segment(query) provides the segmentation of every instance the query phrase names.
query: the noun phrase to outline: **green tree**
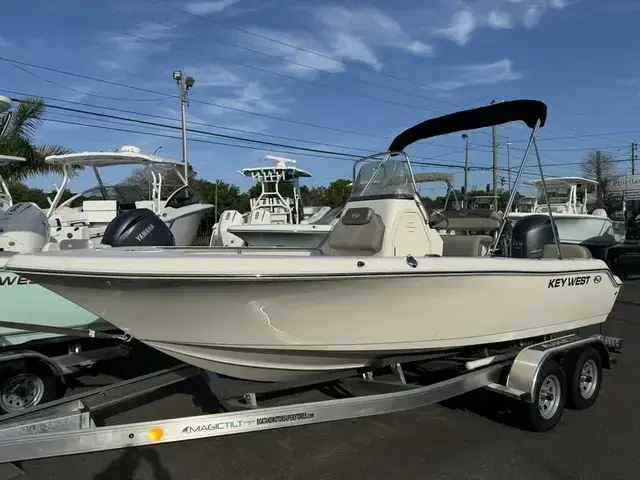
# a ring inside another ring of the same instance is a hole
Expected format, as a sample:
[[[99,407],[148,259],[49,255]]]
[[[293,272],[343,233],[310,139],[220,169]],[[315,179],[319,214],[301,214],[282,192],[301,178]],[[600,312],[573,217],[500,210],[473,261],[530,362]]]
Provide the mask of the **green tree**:
[[[345,179],[337,179],[329,184],[326,189],[325,204],[332,207],[336,207],[343,206],[347,201],[351,193],[352,187],[351,180]]]
[[[32,202],[44,209],[48,209],[50,205],[48,199],[54,200],[53,199],[56,193],[55,191],[45,192],[44,190],[36,188],[31,188],[20,182],[13,182],[8,184],[8,188],[11,193],[14,204],[28,202]],[[61,203],[72,197],[75,194],[66,189],[61,198]]]
[[[46,107],[44,101],[37,97],[29,97],[20,103],[7,121],[5,132],[0,138],[0,154],[13,156],[24,157],[27,162],[13,162],[1,167],[0,172],[7,181],[18,182],[36,176],[62,172],[61,167],[44,162],[47,156],[69,153],[69,149],[53,144],[35,145],[34,140],[38,129],[42,123]]]
[[[142,166],[134,169],[122,183],[130,185],[136,185],[144,192],[150,192],[153,178],[151,171],[161,175],[162,183],[162,198],[166,198],[174,191],[184,184],[180,177],[183,173],[183,167],[179,165],[164,165]],[[188,166],[189,183],[195,191],[198,180],[197,173],[190,164]]]

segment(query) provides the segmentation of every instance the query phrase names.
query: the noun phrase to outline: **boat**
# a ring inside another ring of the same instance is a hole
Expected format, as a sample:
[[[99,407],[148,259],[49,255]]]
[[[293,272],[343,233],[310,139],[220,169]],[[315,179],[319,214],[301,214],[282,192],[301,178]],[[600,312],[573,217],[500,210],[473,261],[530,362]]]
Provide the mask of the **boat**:
[[[45,159],[47,163],[62,166],[64,174],[61,183],[47,213],[49,220],[51,241],[55,243],[70,240],[86,240],[90,247],[99,244],[105,229],[111,220],[124,211],[142,208],[148,208],[159,215],[169,226],[176,240],[176,245],[187,246],[193,243],[204,215],[214,207],[210,204],[203,204],[189,186],[177,167],[184,165],[179,161],[142,153],[139,148],[132,146],[122,146],[118,151],[91,151],[50,156]],[[151,168],[151,197],[148,201],[138,185],[105,185],[102,180],[99,169],[124,165],[141,165]],[[91,167],[97,182],[97,186],[77,194],[63,202],[62,197],[70,182],[73,175],[73,168],[78,167]],[[162,167],[173,166],[178,177],[184,183],[163,199],[163,190],[162,175],[153,171],[153,167]]]
[[[512,100],[427,120],[400,133],[386,151],[355,161],[353,190],[340,218],[327,237],[328,254],[316,249],[150,247],[145,245],[36,253],[14,256],[6,267],[108,320],[142,342],[177,359],[223,376],[265,382],[295,380],[369,366],[384,358],[469,349],[479,352],[488,347],[531,341],[602,324],[611,311],[622,284],[602,260],[591,258],[588,248],[559,243],[551,215],[534,215],[520,220],[509,230],[504,217],[496,239],[505,239],[503,248],[494,243],[486,254],[481,253],[479,237],[474,235],[440,235],[431,227],[416,184],[406,147],[422,139],[522,120],[532,131],[506,210],[510,211],[539,129],[545,125],[547,106],[538,100]],[[495,308],[499,297],[510,299],[514,308]],[[159,233],[160,222],[149,215],[148,222]],[[140,220],[138,230],[146,225]]]
[[[300,178],[310,178],[311,174],[307,171],[296,167],[296,160],[268,155],[264,158],[274,164],[241,169],[240,173],[247,178],[253,179],[262,190],[257,198],[250,198],[250,211],[243,215],[235,210],[227,210],[222,213],[218,222],[214,225],[209,246],[239,246],[301,248],[315,248],[323,241],[337,220],[342,208],[323,207],[316,209],[310,217],[305,218],[305,211],[309,208],[303,206],[299,182]]]
[[[182,166],[181,162],[142,154],[136,147],[125,146],[114,152],[83,152],[46,157],[47,163],[63,165],[64,178],[47,212],[31,201],[13,205],[9,190],[1,177],[2,194],[0,200],[7,209],[0,214],[0,301],[3,314],[0,320],[0,347],[15,346],[61,340],[68,336],[47,331],[51,327],[62,329],[90,329],[95,331],[114,330],[113,326],[97,315],[84,309],[23,277],[1,269],[5,262],[15,254],[67,248],[91,248],[100,245],[105,229],[111,220],[127,209],[148,208],[157,213],[170,228],[177,245],[191,245],[203,215],[214,206],[201,204],[191,189],[185,184],[170,194],[166,200],[161,200],[162,176],[152,171],[152,199],[147,201],[137,185],[104,185],[98,168],[121,165]],[[70,182],[74,166],[92,167],[99,186],[73,196],[65,202],[61,202],[62,195]],[[0,157],[0,161],[17,161],[16,157]],[[13,323],[17,328],[7,327]]]
[[[594,208],[598,182],[590,179],[579,177],[556,177],[545,179],[539,179],[530,183],[538,190],[530,212],[509,212],[508,217],[513,224],[527,215],[536,214],[547,214],[551,210],[562,243],[583,245],[590,249],[593,255],[600,257],[609,247],[624,242],[626,235],[625,222],[615,221],[608,217],[605,209]],[[545,186],[548,196],[548,206],[545,194]]]
[[[0,195],[0,206],[2,210],[0,218],[0,232],[11,232],[13,225],[13,234],[0,236],[0,303],[2,310],[0,330],[0,348],[14,347],[62,338],[62,335],[44,331],[28,330],[24,328],[37,322],[48,327],[55,326],[70,328],[90,328],[95,331],[114,329],[114,327],[90,312],[82,308],[25,278],[1,268],[11,256],[21,252],[39,251],[45,243],[41,230],[46,230],[46,217],[35,203],[19,203],[14,205],[12,196],[4,178],[0,174],[0,184],[2,191]],[[16,162],[24,162],[25,158],[0,155],[0,165]],[[11,328],[5,325],[12,323],[23,327]]]
[[[13,199],[5,180],[1,174],[0,177],[0,214],[2,213],[13,205]],[[23,162],[27,160],[22,157],[4,155],[0,155],[0,167],[14,162]],[[2,98],[0,96],[0,101]]]

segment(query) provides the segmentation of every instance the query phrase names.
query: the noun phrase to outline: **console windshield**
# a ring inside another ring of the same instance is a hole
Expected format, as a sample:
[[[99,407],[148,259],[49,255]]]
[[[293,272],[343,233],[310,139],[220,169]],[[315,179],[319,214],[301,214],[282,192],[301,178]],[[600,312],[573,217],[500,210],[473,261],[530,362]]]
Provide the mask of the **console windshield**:
[[[413,174],[408,158],[404,153],[394,154],[383,153],[358,160],[354,166],[354,177],[353,186],[350,198],[351,201],[388,198],[413,199],[417,191]]]

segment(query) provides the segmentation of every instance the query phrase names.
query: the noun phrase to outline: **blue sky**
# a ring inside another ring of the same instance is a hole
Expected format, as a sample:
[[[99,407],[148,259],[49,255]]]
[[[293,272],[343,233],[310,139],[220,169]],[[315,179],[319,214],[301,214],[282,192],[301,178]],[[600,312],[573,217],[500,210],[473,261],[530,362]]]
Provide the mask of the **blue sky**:
[[[640,106],[640,66],[636,60],[640,6],[635,0],[432,0],[324,2],[305,0],[62,0],[51,1],[23,0],[2,5],[5,21],[0,32],[0,57],[104,80],[112,84],[56,73],[31,66],[0,61],[0,94],[18,97],[29,94],[47,97],[50,104],[176,125],[180,110],[171,71],[179,68],[196,79],[188,112],[192,128],[246,138],[356,154],[386,150],[391,137],[415,123],[445,113],[486,104],[493,99],[538,98],[549,104],[549,121],[541,133],[540,147],[547,175],[579,175],[581,158],[596,147],[622,160],[630,156],[630,143],[640,138],[640,127],[634,122]],[[131,130],[175,136],[180,132],[148,127],[51,108],[37,142],[61,144],[76,151],[114,149],[126,143],[150,152],[162,145],[161,155],[180,158],[180,140],[135,133]],[[231,181],[246,189],[249,185],[236,171],[260,163],[265,154],[283,150],[193,133],[189,146],[189,159],[203,179]],[[407,153],[422,160],[452,165],[420,169],[455,172],[456,184],[462,185],[463,140],[456,134],[410,146]],[[310,184],[325,184],[335,178],[350,176],[351,160],[286,153],[314,175]],[[499,126],[499,167],[507,167],[506,137],[511,141],[511,167],[520,161],[527,133],[522,125]],[[470,133],[470,165],[491,165],[490,130]],[[472,171],[469,185],[484,185],[492,179],[489,171]],[[112,131],[66,124],[59,121],[96,124],[126,131]],[[27,183],[49,189],[55,178],[37,178]],[[89,187],[93,179],[85,173],[71,188]],[[156,117],[103,110],[70,102],[120,109]],[[246,148],[199,143],[195,139],[237,144]],[[631,169],[629,161],[617,163],[621,172]],[[124,174],[119,171],[106,178],[112,181]]]

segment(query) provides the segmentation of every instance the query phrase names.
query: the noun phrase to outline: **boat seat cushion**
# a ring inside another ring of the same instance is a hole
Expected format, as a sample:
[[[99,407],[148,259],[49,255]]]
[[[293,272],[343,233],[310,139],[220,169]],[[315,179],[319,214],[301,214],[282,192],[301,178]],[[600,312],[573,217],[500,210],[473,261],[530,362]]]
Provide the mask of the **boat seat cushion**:
[[[470,209],[468,210],[454,210],[443,212],[446,219],[439,215],[435,215],[431,227],[439,230],[458,230],[487,231],[498,230],[501,222],[501,215],[490,209]]]
[[[472,257],[484,256],[488,252],[489,248],[493,242],[493,238],[488,235],[441,235],[443,242],[443,256]]]
[[[369,208],[351,208],[347,210],[333,228],[329,236],[328,245],[332,250],[344,250],[360,254],[368,254],[372,255],[377,253],[382,249],[385,227],[382,217]]]
[[[581,245],[561,243],[560,248],[561,254],[563,258],[574,259],[588,259],[593,258],[589,249]],[[558,258],[556,244],[548,244],[543,247],[543,253],[542,251],[543,258]]]

